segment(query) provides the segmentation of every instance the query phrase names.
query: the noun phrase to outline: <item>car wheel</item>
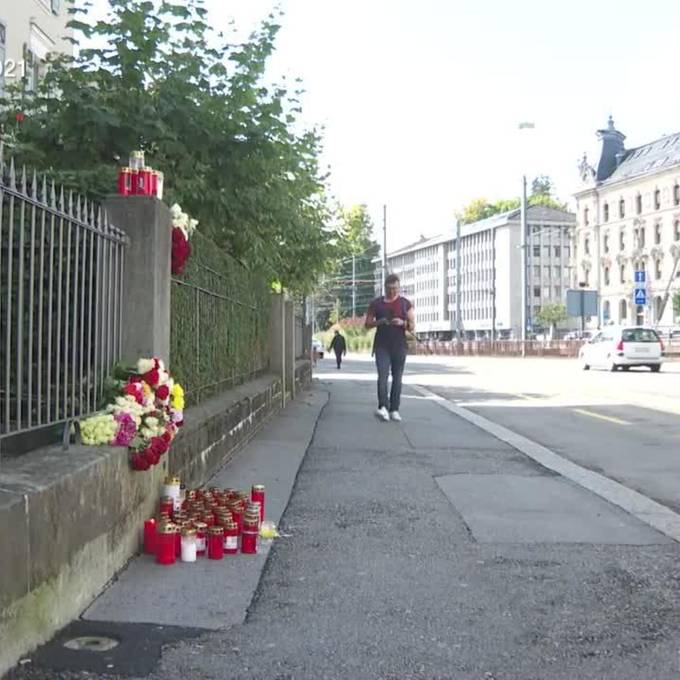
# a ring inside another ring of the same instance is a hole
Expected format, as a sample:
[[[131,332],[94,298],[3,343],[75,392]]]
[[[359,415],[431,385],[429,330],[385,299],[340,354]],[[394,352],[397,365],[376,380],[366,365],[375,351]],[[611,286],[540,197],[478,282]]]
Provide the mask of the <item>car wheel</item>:
[[[589,364],[584,362],[582,367],[584,371],[589,371],[591,367],[590,366]]]
[[[625,372],[628,372],[630,370],[630,366],[622,366],[622,370]]]
[[[661,369],[661,365],[659,364],[655,365],[651,365],[650,368],[652,372],[656,373],[660,372]]]
[[[611,372],[615,372],[619,370],[619,366],[616,363],[612,362],[610,366],[610,370]]]

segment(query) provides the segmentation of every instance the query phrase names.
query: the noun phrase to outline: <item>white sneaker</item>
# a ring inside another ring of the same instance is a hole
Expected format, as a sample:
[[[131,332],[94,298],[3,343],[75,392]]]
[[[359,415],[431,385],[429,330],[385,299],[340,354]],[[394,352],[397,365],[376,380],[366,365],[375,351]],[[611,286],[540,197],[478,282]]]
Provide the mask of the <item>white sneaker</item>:
[[[393,411],[389,414],[392,421],[400,422],[402,421],[402,417],[400,415],[398,411]]]
[[[375,415],[380,419],[385,422],[389,421],[389,414],[386,408],[382,407],[377,410]]]

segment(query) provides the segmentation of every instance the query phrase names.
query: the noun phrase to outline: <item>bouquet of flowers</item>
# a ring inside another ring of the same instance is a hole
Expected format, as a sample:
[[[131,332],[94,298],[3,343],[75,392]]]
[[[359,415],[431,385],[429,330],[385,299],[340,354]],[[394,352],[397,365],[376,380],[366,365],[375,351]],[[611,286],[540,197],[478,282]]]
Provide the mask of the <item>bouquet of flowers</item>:
[[[175,203],[171,208],[172,224],[172,241],[171,264],[171,271],[173,275],[182,275],[186,263],[191,253],[191,246],[189,241],[195,230],[198,224],[197,220],[191,219],[187,213],[183,212],[179,204]]]
[[[182,386],[174,381],[160,359],[139,359],[135,367],[117,367],[112,378],[107,383],[107,405],[103,411],[81,422],[81,434],[83,443],[89,445],[106,445],[128,447],[132,469],[146,470],[155,465],[168,450],[179,428],[183,425],[184,393]]]

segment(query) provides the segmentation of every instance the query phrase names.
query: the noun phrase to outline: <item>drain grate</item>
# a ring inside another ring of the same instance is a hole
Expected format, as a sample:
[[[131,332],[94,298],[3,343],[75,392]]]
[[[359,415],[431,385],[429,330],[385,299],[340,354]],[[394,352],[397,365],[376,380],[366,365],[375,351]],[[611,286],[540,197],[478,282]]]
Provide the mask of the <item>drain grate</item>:
[[[110,637],[102,636],[82,636],[69,639],[62,645],[67,649],[75,651],[106,652],[116,648],[119,644],[119,640]]]

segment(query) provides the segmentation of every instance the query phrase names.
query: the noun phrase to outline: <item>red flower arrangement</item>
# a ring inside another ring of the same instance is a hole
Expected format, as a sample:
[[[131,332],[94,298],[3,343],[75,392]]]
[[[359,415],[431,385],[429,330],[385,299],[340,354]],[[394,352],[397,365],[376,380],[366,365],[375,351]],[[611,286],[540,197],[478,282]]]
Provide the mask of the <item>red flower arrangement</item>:
[[[178,227],[174,227],[172,231],[171,273],[174,275],[181,275],[188,259],[191,253],[191,246],[182,229]]]

